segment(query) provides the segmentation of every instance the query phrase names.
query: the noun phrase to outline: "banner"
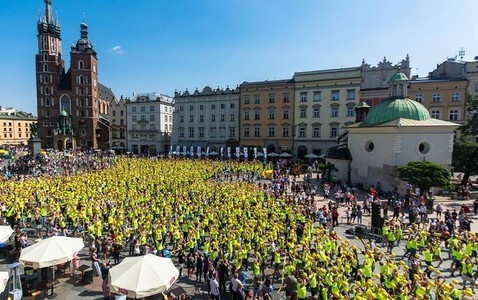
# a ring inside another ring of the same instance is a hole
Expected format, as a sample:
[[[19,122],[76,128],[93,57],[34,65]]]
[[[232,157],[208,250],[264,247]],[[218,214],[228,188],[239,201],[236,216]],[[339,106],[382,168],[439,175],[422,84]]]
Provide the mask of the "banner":
[[[169,151],[168,156],[171,156],[173,151],[173,147],[171,146]]]
[[[183,153],[182,153],[185,157],[187,153],[187,149],[186,146],[183,146]]]
[[[197,148],[197,156],[200,157],[201,157],[202,151],[201,153],[201,148],[199,145]]]
[[[244,158],[246,158],[247,160],[248,156],[248,148],[246,147],[243,148],[244,154]]]
[[[236,147],[236,157],[239,158],[240,156],[240,147]]]
[[[176,155],[178,155],[179,157],[180,153],[180,146],[176,146]]]
[[[190,156],[194,156],[194,147],[192,146],[190,146],[190,152],[189,150]]]
[[[221,147],[220,150],[220,157],[222,158],[224,155],[224,147]]]
[[[227,147],[227,154],[228,158],[231,158],[231,147]]]
[[[257,159],[257,147],[254,147],[254,151],[253,149],[254,155],[254,159]]]
[[[267,157],[267,148],[263,148],[264,157],[264,161]]]
[[[208,146],[206,149],[206,155],[204,156],[208,157],[209,155],[210,149]]]

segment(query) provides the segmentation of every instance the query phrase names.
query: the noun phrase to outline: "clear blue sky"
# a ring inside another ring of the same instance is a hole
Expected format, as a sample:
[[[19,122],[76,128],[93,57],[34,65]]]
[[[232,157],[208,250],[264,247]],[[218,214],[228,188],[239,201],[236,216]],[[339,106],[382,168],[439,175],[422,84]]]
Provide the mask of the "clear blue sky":
[[[385,56],[395,64],[410,54],[413,75],[425,76],[448,57],[456,56],[462,46],[466,52],[464,60],[472,60],[478,53],[476,12],[478,12],[478,0],[439,1],[435,0],[374,1],[370,0],[299,0],[295,1],[275,0],[53,0],[53,15],[59,18],[63,43],[63,56],[68,67],[70,45],[78,40],[84,12],[89,31],[89,36],[98,54],[100,82],[112,89],[116,96],[131,96],[132,92],[158,92],[174,96],[174,91],[201,89],[206,85],[216,88],[235,87],[242,82],[292,78],[293,72],[359,66],[362,59],[374,66]],[[37,51],[36,23],[39,13],[44,11],[44,0],[0,0],[1,51],[0,62],[0,105],[24,110],[36,114],[36,95],[34,57]]]

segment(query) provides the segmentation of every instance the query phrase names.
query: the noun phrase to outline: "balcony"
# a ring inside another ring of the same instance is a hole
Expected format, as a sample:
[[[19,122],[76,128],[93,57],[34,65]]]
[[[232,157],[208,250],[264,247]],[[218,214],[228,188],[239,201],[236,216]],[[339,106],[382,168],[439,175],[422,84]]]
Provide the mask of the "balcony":
[[[147,120],[138,120],[137,123],[140,124],[147,124],[150,122]]]

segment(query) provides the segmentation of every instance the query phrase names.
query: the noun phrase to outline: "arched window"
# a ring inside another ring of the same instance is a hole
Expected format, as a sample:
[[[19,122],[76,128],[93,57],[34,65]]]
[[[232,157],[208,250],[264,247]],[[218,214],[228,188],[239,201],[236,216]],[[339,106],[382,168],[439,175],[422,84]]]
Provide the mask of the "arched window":
[[[60,99],[60,111],[64,111],[63,110],[70,114],[71,114],[71,101],[70,99],[67,95],[63,95]]]
[[[46,64],[43,65],[43,70],[44,72],[48,72],[48,65]]]
[[[78,79],[78,83],[80,84],[84,84],[84,76],[82,75],[80,75]]]
[[[48,107],[50,106],[50,100],[51,99],[47,98],[45,100],[45,106]]]
[[[50,88],[49,87],[45,87],[45,94],[48,95],[50,94]]]
[[[49,77],[50,76],[46,75],[45,74],[43,83],[48,84],[49,82]]]
[[[83,68],[84,70],[84,63],[81,59],[79,62],[78,60],[78,69],[82,70]]]
[[[44,61],[48,61],[48,57],[47,53],[44,53],[43,55],[43,59]]]

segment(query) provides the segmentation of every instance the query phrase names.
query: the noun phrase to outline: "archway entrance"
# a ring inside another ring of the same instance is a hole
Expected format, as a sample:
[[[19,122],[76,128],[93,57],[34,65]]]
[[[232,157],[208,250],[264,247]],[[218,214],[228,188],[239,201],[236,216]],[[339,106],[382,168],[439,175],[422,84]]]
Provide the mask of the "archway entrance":
[[[297,148],[297,158],[300,159],[304,159],[305,157],[306,154],[307,156],[308,151],[307,147],[303,145],[302,145]]]

